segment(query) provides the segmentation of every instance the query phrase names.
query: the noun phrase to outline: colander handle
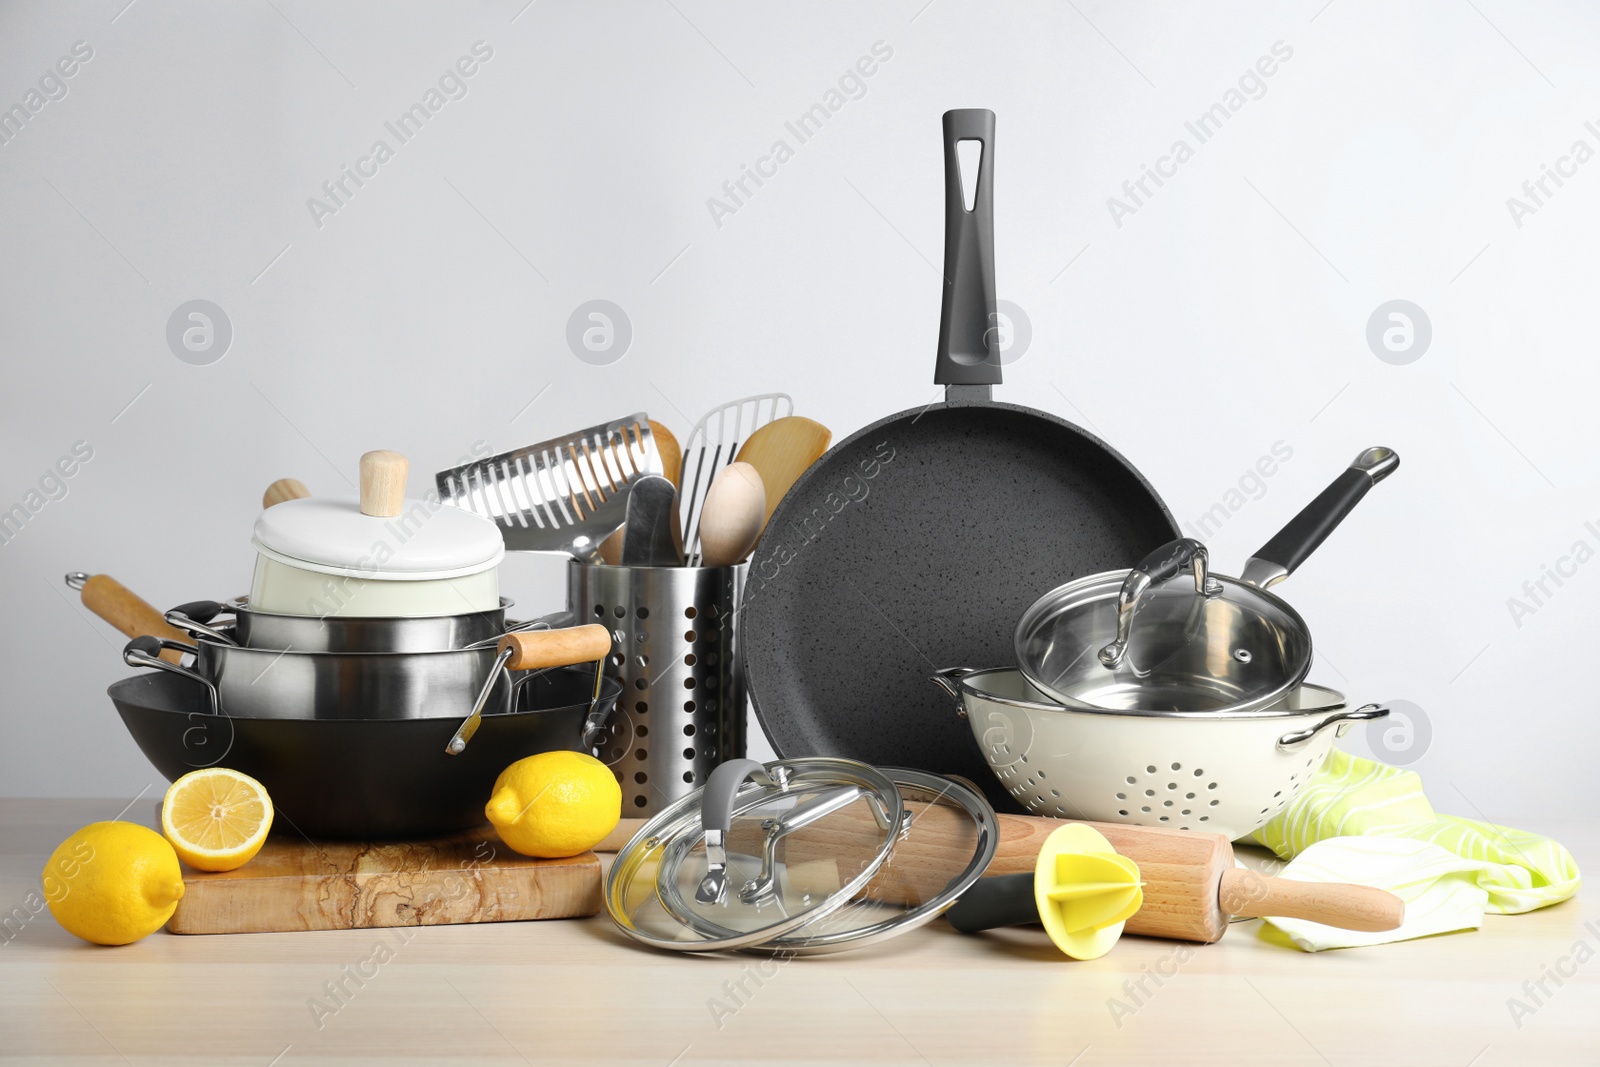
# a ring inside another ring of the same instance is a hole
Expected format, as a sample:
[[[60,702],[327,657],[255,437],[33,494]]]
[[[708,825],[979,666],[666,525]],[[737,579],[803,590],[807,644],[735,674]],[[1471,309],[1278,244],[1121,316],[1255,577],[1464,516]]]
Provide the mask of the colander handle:
[[[1390,715],[1390,709],[1377,704],[1369,704],[1351,711],[1338,711],[1330,714],[1313,725],[1300,730],[1287,733],[1277,740],[1277,749],[1287,752],[1303,745],[1324,729],[1330,726],[1342,723],[1377,719]]]
[[[951,667],[936,671],[929,679],[937,685],[956,701],[956,714],[963,719],[968,717],[964,702],[960,683],[967,677],[978,672],[978,668],[960,667]]]

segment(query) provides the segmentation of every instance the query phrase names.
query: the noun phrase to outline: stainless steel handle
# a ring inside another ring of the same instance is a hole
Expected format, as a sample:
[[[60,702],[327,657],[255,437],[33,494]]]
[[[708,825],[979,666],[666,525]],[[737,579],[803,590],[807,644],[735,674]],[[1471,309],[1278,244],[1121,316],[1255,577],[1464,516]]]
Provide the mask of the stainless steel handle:
[[[1333,712],[1310,727],[1288,733],[1278,739],[1277,748],[1281,751],[1290,751],[1305,744],[1325,728],[1342,723],[1371,720],[1388,716],[1391,710],[1378,704],[1368,704],[1354,710]]]
[[[1118,632],[1115,640],[1099,651],[1099,659],[1106,668],[1115,669],[1126,655],[1133,617],[1139,602],[1150,588],[1173,578],[1187,568],[1193,571],[1197,595],[1210,596],[1220,592],[1221,584],[1208,576],[1208,550],[1204,544],[1192,538],[1179,538],[1157,549],[1145,557],[1125,578],[1118,595]]]
[[[208,694],[213,714],[221,714],[220,702],[215,685],[207,678],[195,670],[160,658],[160,653],[165,650],[174,650],[191,655],[197,655],[196,647],[175,640],[150,636],[144,636],[131,640],[123,650],[124,661],[130,666],[156,668],[199,683],[204,686]]]
[[[180,609],[173,609],[166,612],[163,617],[168,624],[187,633],[193,638],[207,638],[222,644],[238,647],[240,643],[230,635],[192,618]]]
[[[963,679],[978,672],[978,668],[962,667],[952,667],[939,670],[929,677],[931,681],[942,689],[956,701],[956,714],[963,719],[968,717],[963,698],[960,684]]]
[[[757,877],[744,883],[739,892],[740,901],[751,905],[772,892],[776,885],[776,850],[780,841],[787,835],[808,826],[865,798],[875,820],[882,829],[889,829],[891,821],[879,798],[859,785],[851,784],[828,790],[763,823],[764,836],[761,868]]]

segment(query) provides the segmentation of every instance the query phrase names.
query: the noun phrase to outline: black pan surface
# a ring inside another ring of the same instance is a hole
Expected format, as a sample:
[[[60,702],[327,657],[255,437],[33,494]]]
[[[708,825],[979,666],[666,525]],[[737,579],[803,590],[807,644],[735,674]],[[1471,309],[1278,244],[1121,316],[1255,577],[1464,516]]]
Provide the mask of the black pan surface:
[[[752,558],[741,622],[747,686],[757,716],[779,756],[830,755],[968,777],[1002,810],[1020,810],[990,773],[967,723],[929,676],[950,666],[992,667],[1013,664],[1013,631],[1024,609],[1049,589],[1080,576],[1128,566],[1179,533],[1161,499],[1130,464],[1096,437],[1054,416],[1009,404],[986,403],[914,410],[877,422],[840,443],[798,481],[776,510]]]

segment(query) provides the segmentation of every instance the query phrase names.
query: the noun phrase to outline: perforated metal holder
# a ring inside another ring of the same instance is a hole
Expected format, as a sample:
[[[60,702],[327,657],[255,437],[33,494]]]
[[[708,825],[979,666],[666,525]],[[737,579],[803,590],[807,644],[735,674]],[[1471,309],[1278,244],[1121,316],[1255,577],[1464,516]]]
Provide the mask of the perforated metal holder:
[[[623,790],[623,814],[630,817],[652,816],[704,784],[716,765],[745,755],[747,718],[744,681],[738,653],[738,607],[745,580],[745,567],[637,567],[571,563],[568,573],[568,605],[579,621],[602,623],[613,631],[613,650],[607,661],[607,673],[623,686],[599,756],[613,769]]]

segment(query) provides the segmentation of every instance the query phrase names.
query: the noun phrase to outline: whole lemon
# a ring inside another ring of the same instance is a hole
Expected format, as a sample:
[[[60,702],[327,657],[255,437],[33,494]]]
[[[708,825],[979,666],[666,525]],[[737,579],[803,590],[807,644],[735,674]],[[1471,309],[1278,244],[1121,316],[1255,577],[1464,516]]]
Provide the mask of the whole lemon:
[[[601,761],[583,752],[553,751],[530,756],[511,764],[498,776],[485,811],[503,842],[518,853],[539,858],[557,858],[578,855],[599,843],[618,825],[621,815],[621,790],[612,772]]]
[[[62,842],[47,861],[41,878],[49,908],[62,927],[76,936],[96,944],[121,945],[134,942],[161,928],[170,919],[185,889],[176,851],[162,836],[133,822],[96,822],[82,828]]]

